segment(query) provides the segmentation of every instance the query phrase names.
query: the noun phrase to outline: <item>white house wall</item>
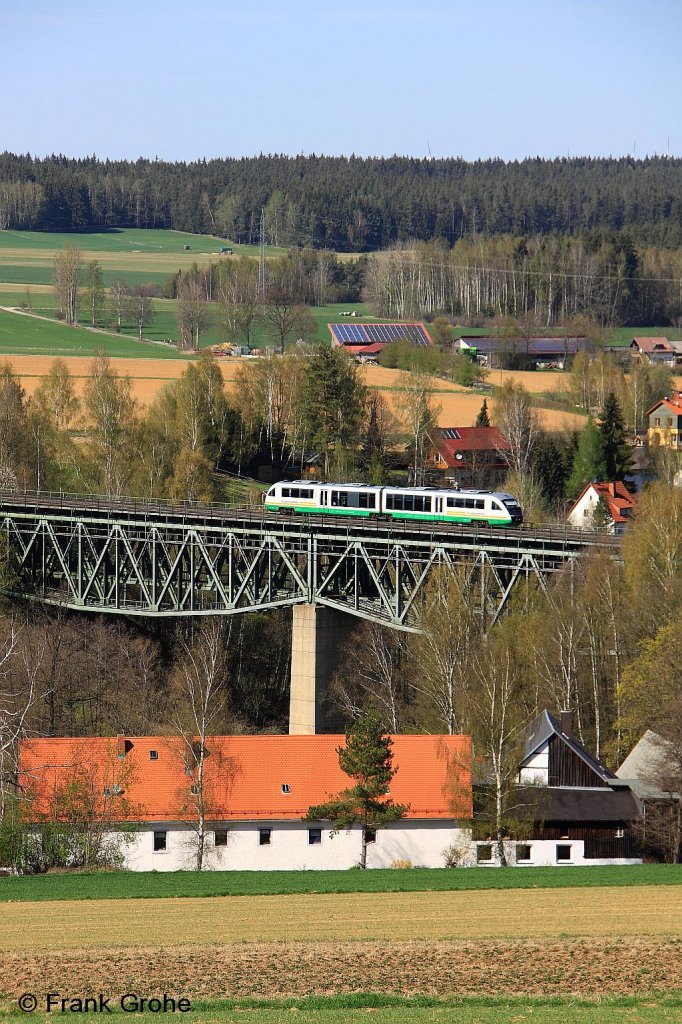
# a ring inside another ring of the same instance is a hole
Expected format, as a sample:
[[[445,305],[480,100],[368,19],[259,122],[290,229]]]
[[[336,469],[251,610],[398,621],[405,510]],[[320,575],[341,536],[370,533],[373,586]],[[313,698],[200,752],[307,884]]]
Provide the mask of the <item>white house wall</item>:
[[[215,870],[341,870],[351,868],[359,862],[361,853],[361,830],[357,826],[349,832],[343,831],[332,837],[330,829],[322,827],[321,844],[309,845],[309,826],[300,822],[261,822],[253,823],[230,823],[227,827],[227,846],[215,848],[213,831],[209,832],[206,840],[204,866]],[[452,821],[433,821],[424,820],[400,823],[378,831],[375,842],[367,845],[367,868],[388,868],[395,860],[410,860],[413,866],[441,867],[445,865],[444,851],[453,844],[469,843],[470,832],[454,826]],[[124,845],[125,867],[137,871],[170,871],[194,868],[195,837],[191,830],[176,823],[157,823],[145,826],[133,834],[132,841]],[[154,852],[154,831],[167,831],[167,850]],[[269,845],[259,845],[259,833],[264,827],[272,830]]]
[[[519,771],[519,784],[542,785],[547,786],[549,783],[549,742],[547,741],[530,756],[526,759],[524,764]]]
[[[584,855],[584,840],[531,840],[521,842],[505,842],[505,855],[509,864],[521,868],[526,867],[573,866],[571,865],[588,866],[627,865],[642,864],[641,858],[601,858],[587,859]],[[470,866],[476,863],[480,866],[486,866],[486,862],[480,862],[475,851],[476,847],[492,846],[493,860],[487,864],[494,868],[498,863],[494,844],[477,842],[472,844],[474,851],[471,861],[466,866]],[[529,846],[531,853],[530,860],[517,861],[517,850],[518,846]],[[557,846],[570,846],[570,861],[557,860]]]

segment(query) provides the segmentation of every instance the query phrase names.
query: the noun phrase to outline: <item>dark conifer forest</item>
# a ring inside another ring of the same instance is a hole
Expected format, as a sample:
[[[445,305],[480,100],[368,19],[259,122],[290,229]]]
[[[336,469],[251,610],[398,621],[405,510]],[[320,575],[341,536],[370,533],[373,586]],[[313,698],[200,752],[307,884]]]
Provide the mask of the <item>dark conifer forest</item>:
[[[270,244],[324,247],[355,252],[385,248],[399,241],[443,239],[451,244],[468,235],[610,234],[627,230],[637,244],[677,247],[682,243],[682,159],[654,157],[641,160],[601,158],[530,159],[509,163],[499,160],[468,162],[458,159],[375,158],[262,155],[251,158],[203,160],[191,163],[171,163],[157,160],[117,161],[52,156],[42,159],[7,153],[0,155],[0,228],[55,231],[131,227],[164,228],[219,234],[241,243],[258,242],[261,213],[264,209]]]

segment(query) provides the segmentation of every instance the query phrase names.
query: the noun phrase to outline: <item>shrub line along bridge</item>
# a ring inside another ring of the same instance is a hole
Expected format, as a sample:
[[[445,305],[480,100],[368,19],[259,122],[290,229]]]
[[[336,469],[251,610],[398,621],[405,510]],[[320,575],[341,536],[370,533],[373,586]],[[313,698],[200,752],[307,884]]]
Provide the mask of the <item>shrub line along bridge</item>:
[[[311,515],[273,514],[263,509],[153,502],[9,491],[0,493],[0,547],[7,574],[7,589],[15,595],[78,610],[130,615],[187,616],[241,613],[291,605],[294,610],[290,720],[290,732],[313,732],[321,717],[320,692],[334,668],[340,640],[348,628],[348,613],[406,631],[419,629],[420,600],[426,583],[438,567],[451,571],[464,601],[473,602],[487,625],[496,622],[515,590],[534,579],[545,590],[547,577],[572,563],[582,551],[599,548],[618,553],[619,539],[607,535],[557,528],[496,529],[485,526]]]

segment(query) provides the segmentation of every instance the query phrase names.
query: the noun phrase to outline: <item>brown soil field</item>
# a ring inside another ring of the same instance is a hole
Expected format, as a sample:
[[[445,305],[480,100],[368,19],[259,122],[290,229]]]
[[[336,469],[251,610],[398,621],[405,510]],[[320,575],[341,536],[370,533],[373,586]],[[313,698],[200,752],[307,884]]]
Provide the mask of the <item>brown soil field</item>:
[[[267,998],[375,991],[409,995],[507,995],[646,996],[682,988],[682,951],[679,942],[649,938],[603,939],[431,942],[298,943],[193,945],[178,948],[167,945],[162,916],[157,921],[157,945],[134,949],[127,947],[2,955],[0,962],[0,1006],[24,992],[62,992],[119,994],[127,991],[146,995],[164,992],[196,998],[262,997]]]
[[[133,395],[141,405],[146,406],[152,403],[161,387],[168,381],[180,377],[188,364],[185,360],[156,359],[152,357],[111,359],[118,373],[131,377]],[[434,401],[441,409],[438,419],[440,426],[458,426],[473,425],[483,400],[481,395],[472,394],[453,383],[433,377]],[[42,379],[48,372],[53,361],[50,356],[11,355],[6,357],[20,377],[28,395],[33,394]],[[402,394],[398,389],[400,371],[374,366],[367,366],[362,370],[367,386],[380,389],[389,399],[396,414],[400,413]],[[585,419],[574,414],[547,409],[539,409],[543,427],[556,430],[582,426]],[[91,359],[84,357],[64,357],[74,381],[78,393],[82,394],[84,383],[90,372]],[[237,360],[225,360],[219,364],[228,390],[233,387],[240,365]],[[539,374],[511,374],[511,376],[538,378]],[[556,380],[554,374],[544,375]],[[496,378],[501,371],[495,371]]]
[[[682,890],[673,886],[645,887],[359,894],[293,895],[188,899],[69,901],[3,904],[0,916],[0,949],[10,952],[115,946],[147,946],[162,939],[166,946],[201,943],[394,941],[419,940],[499,940],[591,936],[605,939],[614,936],[671,936],[682,940]]]

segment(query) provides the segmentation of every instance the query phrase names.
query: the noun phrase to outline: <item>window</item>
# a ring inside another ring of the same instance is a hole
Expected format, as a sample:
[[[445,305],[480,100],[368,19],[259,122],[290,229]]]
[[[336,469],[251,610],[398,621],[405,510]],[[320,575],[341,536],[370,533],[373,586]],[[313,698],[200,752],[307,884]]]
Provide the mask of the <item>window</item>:
[[[365,841],[367,844],[376,843],[376,829],[367,828],[365,831]]]
[[[281,792],[284,794],[289,794],[290,792],[290,785],[286,783],[285,783],[281,785]]]
[[[158,760],[158,751],[154,749],[150,749],[149,754],[149,759],[152,760]]]
[[[271,834],[272,830],[269,828],[264,828],[259,830],[259,846],[266,846],[271,845]]]
[[[377,506],[375,501],[376,495],[373,493],[360,493],[358,496],[358,507],[361,508],[373,509]]]
[[[320,845],[322,841],[322,832],[321,828],[310,828],[308,831],[308,845]]]
[[[154,831],[153,836],[153,852],[165,852],[167,849],[167,831]]]
[[[624,838],[625,832],[624,828],[623,827],[619,827],[615,829],[615,838]]]
[[[516,863],[530,863],[532,860],[532,848],[530,844],[517,844],[516,849]]]
[[[661,421],[660,417],[656,417],[654,421],[654,425],[657,427],[660,427],[661,423]]]
[[[227,829],[216,829],[214,833],[214,843],[215,847],[227,847],[227,839],[228,833]]]
[[[331,503],[332,507],[347,507],[347,493],[336,490],[331,491]]]
[[[571,845],[567,844],[559,844],[556,848],[556,863],[571,863]]]
[[[492,844],[479,844],[477,847],[477,863],[488,863],[493,861],[493,851]]]
[[[195,783],[193,783],[190,788],[190,790],[191,794],[195,796],[199,795],[199,791],[200,789],[199,784]]]

